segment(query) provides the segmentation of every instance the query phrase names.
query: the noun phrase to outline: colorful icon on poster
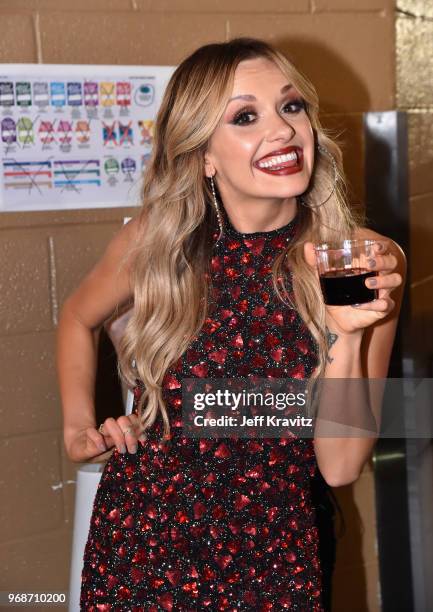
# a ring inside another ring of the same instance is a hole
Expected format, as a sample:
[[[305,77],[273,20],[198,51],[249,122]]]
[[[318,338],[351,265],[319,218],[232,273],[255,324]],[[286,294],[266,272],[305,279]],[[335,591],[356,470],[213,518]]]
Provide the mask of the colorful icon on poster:
[[[116,87],[116,98],[117,104],[121,107],[127,107],[131,105],[131,84],[126,81],[124,82],[117,82]]]
[[[110,107],[115,105],[115,83],[111,82],[100,82],[100,100],[101,106],[106,107]]]
[[[84,103],[86,107],[94,107],[98,106],[99,101],[98,94],[98,83],[94,81],[85,81],[83,85],[84,99]]]
[[[12,117],[5,117],[1,122],[1,136],[2,142],[7,145],[11,145],[17,142],[17,133],[16,124]]]
[[[116,127],[117,122],[113,122],[110,124],[103,122],[103,146],[117,146],[118,142],[118,135]]]
[[[107,174],[117,174],[119,171],[119,165],[118,161],[114,158],[110,158],[106,160],[104,164],[104,168]]]
[[[74,107],[81,106],[83,102],[82,97],[82,87],[81,82],[67,82],[67,97],[68,105]]]
[[[149,153],[142,154],[141,159],[141,169],[144,170],[148,165],[150,161],[151,157],[151,152],[147,152]]]
[[[35,105],[41,108],[45,108],[45,107],[49,106],[49,89],[48,82],[33,82],[33,101]]]
[[[133,139],[132,120],[127,124],[123,124],[119,121],[118,128],[119,126],[119,144],[124,146],[133,145]]]
[[[16,82],[16,100],[17,106],[22,107],[27,107],[31,106],[32,102],[31,93],[31,82]]]
[[[135,92],[134,99],[135,103],[139,106],[146,107],[152,105],[155,99],[155,89],[153,83],[143,83],[137,88]]]
[[[38,130],[38,135],[41,142],[44,146],[51,145],[55,140],[55,133],[54,122],[48,120],[44,120],[40,122]]]
[[[90,125],[89,121],[85,120],[78,120],[76,123],[75,132],[76,138],[78,143],[83,144],[87,144],[90,140]]]
[[[126,158],[122,160],[121,165],[121,169],[123,173],[128,180],[132,180],[134,174],[136,170],[136,163],[134,159],[130,158]]]
[[[26,117],[22,117],[17,121],[18,142],[24,146],[34,144],[35,139],[34,134],[33,127],[33,123],[30,118]]]
[[[70,145],[72,140],[72,122],[65,120],[61,120],[57,129],[60,145]]]
[[[138,120],[138,124],[140,131],[141,138],[140,141],[140,145],[146,145],[151,146],[153,141],[154,125],[154,120]]]
[[[15,102],[14,93],[13,81],[5,81],[0,83],[0,106],[5,107],[9,107],[14,106],[14,100]]]
[[[62,82],[51,82],[50,89],[51,105],[56,108],[61,108],[66,105],[66,101],[65,84]]]

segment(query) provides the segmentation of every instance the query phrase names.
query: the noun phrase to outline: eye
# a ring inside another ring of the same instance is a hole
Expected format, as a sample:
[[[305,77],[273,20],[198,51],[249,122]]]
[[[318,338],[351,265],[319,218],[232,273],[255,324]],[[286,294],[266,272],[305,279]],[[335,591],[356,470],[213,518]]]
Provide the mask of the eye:
[[[239,110],[235,115],[231,122],[233,125],[243,126],[251,124],[256,120],[257,114],[253,108],[249,107],[244,107]],[[289,114],[296,114],[306,109],[306,104],[303,99],[299,98],[300,99],[291,100],[283,106],[282,111]]]
[[[301,112],[302,110],[306,110],[306,104],[304,100],[302,99],[296,99],[288,102],[284,105],[283,110],[291,114],[295,114]]]
[[[232,121],[233,124],[238,125],[246,125],[252,123],[256,114],[254,110],[250,108],[241,108],[235,115]]]

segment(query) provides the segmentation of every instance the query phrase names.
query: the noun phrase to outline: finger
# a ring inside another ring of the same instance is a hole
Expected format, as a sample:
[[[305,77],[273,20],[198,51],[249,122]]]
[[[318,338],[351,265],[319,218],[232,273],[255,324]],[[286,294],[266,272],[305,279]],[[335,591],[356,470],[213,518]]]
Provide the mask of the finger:
[[[385,240],[380,240],[382,241],[377,241],[372,245],[373,253],[376,254],[385,254],[387,251],[389,247],[389,241]]]
[[[141,431],[140,426],[140,421],[138,415],[134,413],[129,414],[129,419],[132,420],[134,426],[136,431],[136,437],[137,435],[139,441],[144,441],[146,438]]]
[[[95,445],[97,449],[103,452],[107,449],[107,445],[103,435],[96,430],[96,428],[87,428],[85,434],[86,432],[86,439]]]
[[[392,254],[386,254],[382,255],[376,254],[375,256],[367,259],[367,264],[370,270],[374,270],[379,272],[386,271],[391,271],[395,269],[397,265],[397,258]]]
[[[366,279],[365,283],[368,288],[375,289],[386,289],[391,290],[395,289],[402,284],[402,276],[398,273],[390,273],[386,274],[378,275],[374,277],[370,277]]]
[[[373,311],[377,313],[384,313],[385,315],[392,311],[396,303],[389,297],[382,297],[366,303],[355,305],[352,306],[358,310]]]
[[[137,442],[138,438],[137,433],[137,425],[135,419],[131,419],[127,416],[122,416],[117,419],[117,423],[123,434],[126,446],[129,452],[134,453],[137,451]]]
[[[112,438],[115,445],[117,449],[121,454],[126,453],[126,449],[125,438],[123,433],[117,422],[113,417],[108,417],[104,423],[104,435],[107,434]]]

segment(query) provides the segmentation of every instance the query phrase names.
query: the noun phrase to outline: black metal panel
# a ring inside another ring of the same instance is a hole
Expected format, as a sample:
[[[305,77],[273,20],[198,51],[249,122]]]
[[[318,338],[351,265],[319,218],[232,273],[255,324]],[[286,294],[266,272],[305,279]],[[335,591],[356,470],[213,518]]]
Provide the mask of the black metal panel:
[[[408,490],[407,449],[406,439],[382,439],[377,442],[374,456],[375,474],[377,527],[382,603],[383,612],[410,612],[415,610]],[[407,121],[405,112],[390,111],[381,113],[365,113],[364,119],[366,210],[369,227],[395,240],[409,254],[409,230]],[[407,370],[411,367],[409,281],[406,285],[402,309],[389,371],[389,377],[404,377],[413,375]]]

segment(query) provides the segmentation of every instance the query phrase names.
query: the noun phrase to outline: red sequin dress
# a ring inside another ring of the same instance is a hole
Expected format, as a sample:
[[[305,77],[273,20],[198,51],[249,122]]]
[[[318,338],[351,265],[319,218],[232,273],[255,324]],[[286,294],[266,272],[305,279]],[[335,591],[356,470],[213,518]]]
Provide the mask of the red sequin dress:
[[[318,551],[318,532],[310,485],[317,468],[312,439],[295,438],[201,438],[181,437],[181,378],[202,377],[212,378],[249,376],[306,378],[317,363],[316,344],[296,311],[283,304],[273,290],[270,271],[272,261],[294,236],[298,225],[297,217],[284,226],[271,231],[242,234],[233,227],[224,211],[225,233],[214,245],[211,274],[218,307],[181,359],[165,375],[163,386],[169,412],[172,437],[166,447],[159,444],[163,421],[158,419],[144,444],[139,444],[136,454],[115,451],[105,466],[95,498],[89,534],[85,549],[81,593],[81,610],[94,611],[192,612],[197,611],[322,611],[322,582]],[[139,383],[135,389],[134,409],[142,387]]]

